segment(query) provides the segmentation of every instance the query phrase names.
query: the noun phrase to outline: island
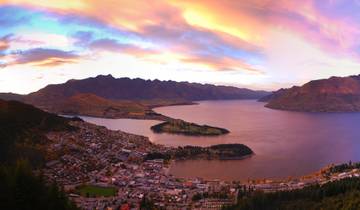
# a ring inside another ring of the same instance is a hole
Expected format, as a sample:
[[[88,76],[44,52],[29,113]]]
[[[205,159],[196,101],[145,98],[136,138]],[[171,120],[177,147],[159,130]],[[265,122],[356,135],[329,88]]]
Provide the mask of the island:
[[[238,160],[243,159],[249,157],[255,153],[247,146],[243,144],[219,144],[217,145],[213,145],[208,147],[192,146],[188,146],[175,148],[166,152],[158,152],[148,153],[144,160],[162,159],[167,160],[183,160],[196,159],[219,160]]]
[[[196,136],[216,136],[230,133],[227,129],[209,126],[207,125],[200,125],[193,123],[187,122],[183,120],[177,119],[173,119],[175,120],[170,120],[153,126],[152,125],[151,130],[156,133],[163,133],[178,134]]]

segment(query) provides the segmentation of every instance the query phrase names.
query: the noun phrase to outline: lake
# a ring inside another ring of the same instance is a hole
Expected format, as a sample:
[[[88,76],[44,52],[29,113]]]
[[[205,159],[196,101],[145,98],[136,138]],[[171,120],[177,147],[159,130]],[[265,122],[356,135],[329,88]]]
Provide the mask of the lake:
[[[197,105],[173,106],[156,108],[155,111],[168,116],[192,122],[225,128],[230,130],[231,134],[214,137],[197,137],[163,134],[153,134],[149,127],[159,122],[152,120],[107,119],[83,117],[86,121],[105,126],[110,129],[121,130],[131,133],[148,136],[152,142],[172,146],[194,145],[205,146],[216,144],[233,143],[241,143],[250,147],[256,154],[250,158],[242,160],[216,161],[202,160],[178,161],[172,165],[170,172],[178,177],[202,177],[207,179],[240,180],[271,178],[284,178],[292,176],[301,176],[314,172],[331,163],[341,163],[351,161],[360,161],[360,113],[308,113],[281,111],[265,108],[263,103],[252,100],[230,100],[226,101],[202,101]]]

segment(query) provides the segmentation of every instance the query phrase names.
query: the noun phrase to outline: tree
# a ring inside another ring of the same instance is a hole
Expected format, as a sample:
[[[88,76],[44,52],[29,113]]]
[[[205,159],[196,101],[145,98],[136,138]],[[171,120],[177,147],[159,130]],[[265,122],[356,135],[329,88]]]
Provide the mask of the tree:
[[[7,166],[3,165],[0,168],[0,209],[42,210],[52,209],[55,210],[74,210],[78,208],[73,203],[69,201],[62,189],[59,189],[55,183],[47,185],[41,176],[35,176],[32,172],[30,165],[27,161],[20,160],[14,165]]]

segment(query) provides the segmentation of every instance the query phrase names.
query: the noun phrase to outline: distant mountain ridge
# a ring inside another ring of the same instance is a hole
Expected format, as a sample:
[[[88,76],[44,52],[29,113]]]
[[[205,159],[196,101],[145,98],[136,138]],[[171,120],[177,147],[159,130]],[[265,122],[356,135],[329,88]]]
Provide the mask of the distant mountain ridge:
[[[220,86],[205,84],[183,82],[152,80],[135,79],[125,78],[115,78],[111,75],[98,75],[100,76],[79,80],[70,80],[62,84],[49,85],[39,91],[31,93],[27,95],[22,95],[7,93],[0,94],[0,98],[7,100],[18,100],[30,104],[47,111],[62,114],[85,115],[98,117],[121,118],[158,119],[163,120],[165,116],[161,116],[151,110],[151,108],[158,106],[184,104],[190,104],[194,101],[200,100],[243,99],[257,99],[269,94],[269,92],[263,91],[254,91],[249,89],[226,86]]]
[[[287,89],[281,89],[268,96],[263,97],[260,101],[268,102],[265,106],[269,108],[295,111],[318,112],[360,112],[360,75],[356,76],[342,77],[332,77],[327,79],[315,80],[309,82],[301,86],[297,86]]]
[[[161,99],[181,99],[190,101],[203,100],[230,99],[257,99],[270,93],[265,91],[254,91],[249,89],[226,86],[218,86],[206,84],[205,85],[196,83],[180,82],[171,81],[149,80],[138,79],[120,78],[117,79],[110,75],[105,76],[101,75],[96,77],[79,80],[70,80],[64,84],[50,85],[34,93],[29,94],[30,98],[40,98],[45,96],[60,97],[69,97],[79,93],[90,93],[107,99],[126,100],[138,100]]]

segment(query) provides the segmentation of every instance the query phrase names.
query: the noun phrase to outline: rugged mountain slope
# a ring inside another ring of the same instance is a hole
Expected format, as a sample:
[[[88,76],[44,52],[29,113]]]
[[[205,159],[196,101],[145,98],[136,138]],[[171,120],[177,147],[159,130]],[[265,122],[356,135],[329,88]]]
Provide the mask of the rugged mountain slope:
[[[204,85],[195,83],[181,82],[137,79],[121,78],[117,79],[109,75],[107,76],[99,76],[82,80],[71,80],[63,84],[55,85],[50,85],[38,91],[27,96],[27,100],[34,100],[43,99],[52,100],[72,96],[79,93],[90,93],[106,99],[125,100],[142,100],[165,99],[179,99],[191,101],[197,100],[236,99],[257,99],[268,94],[268,92],[262,91],[255,91],[247,89],[226,86]]]
[[[328,79],[316,80],[307,83],[300,87],[293,86],[292,88],[279,90],[270,96],[263,98],[263,101],[268,101],[267,107],[277,109],[298,111],[319,112],[355,112],[360,111],[360,74],[359,76],[339,77],[332,77]]]
[[[19,95],[8,93],[0,94],[0,98],[7,100],[18,100],[30,104],[47,111],[62,114],[88,115],[90,116],[114,118],[129,118],[158,119],[163,120],[163,117],[151,111],[151,108],[158,106],[184,104],[190,104],[191,101],[200,100],[235,99],[258,99],[270,93],[263,91],[255,91],[247,89],[226,86],[204,85],[195,83],[136,79],[122,78],[116,79],[110,75],[93,77],[81,80],[70,80],[64,84],[50,85],[36,92],[26,95]]]

